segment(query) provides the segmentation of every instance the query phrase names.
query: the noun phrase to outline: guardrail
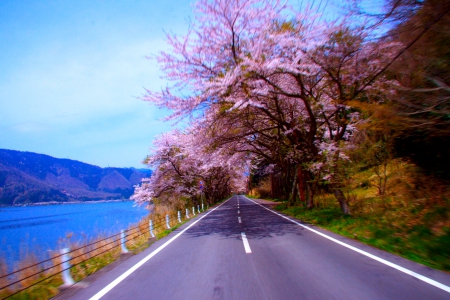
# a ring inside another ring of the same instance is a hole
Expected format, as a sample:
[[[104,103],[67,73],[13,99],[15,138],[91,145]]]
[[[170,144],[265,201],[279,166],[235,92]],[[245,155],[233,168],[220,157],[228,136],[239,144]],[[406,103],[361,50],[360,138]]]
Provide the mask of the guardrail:
[[[161,216],[150,215],[148,222],[140,222],[137,226],[123,230],[121,232],[72,249],[68,247],[61,249],[58,254],[54,255],[48,259],[34,263],[14,271],[0,276],[0,295],[4,300],[52,279],[60,274],[63,283],[59,288],[68,288],[76,283],[70,272],[71,269],[85,265],[91,260],[102,255],[120,251],[121,254],[128,253],[127,243],[133,243],[136,239],[141,238],[152,240],[165,230],[170,229],[178,223],[182,222],[182,213],[179,211],[174,213]],[[189,219],[189,209],[186,207],[185,220]],[[192,212],[195,217],[195,207],[192,207]],[[200,206],[197,206],[197,213],[200,213]],[[85,277],[94,272],[88,272]]]

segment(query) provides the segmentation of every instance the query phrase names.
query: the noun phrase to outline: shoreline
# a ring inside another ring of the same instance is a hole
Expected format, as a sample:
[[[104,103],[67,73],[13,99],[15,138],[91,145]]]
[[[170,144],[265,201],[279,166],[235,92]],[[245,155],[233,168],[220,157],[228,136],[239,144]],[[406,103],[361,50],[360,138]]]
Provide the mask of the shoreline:
[[[28,203],[24,204],[8,205],[1,204],[0,207],[19,207],[36,206],[40,206],[61,205],[82,204],[107,203],[118,202],[130,202],[134,200],[128,199],[117,199],[115,200],[102,200],[82,201],[78,201],[58,202],[54,201],[44,202]]]

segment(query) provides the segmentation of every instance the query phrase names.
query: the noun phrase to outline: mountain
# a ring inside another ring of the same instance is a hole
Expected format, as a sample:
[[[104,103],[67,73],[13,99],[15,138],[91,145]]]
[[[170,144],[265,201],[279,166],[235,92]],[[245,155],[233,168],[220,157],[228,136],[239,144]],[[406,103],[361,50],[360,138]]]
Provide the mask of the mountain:
[[[133,186],[140,183],[142,178],[151,176],[151,170],[130,168],[104,168],[68,159],[60,159],[37,153],[0,149],[0,205],[17,205],[41,202],[93,201],[98,200],[126,199],[130,197],[134,190]]]

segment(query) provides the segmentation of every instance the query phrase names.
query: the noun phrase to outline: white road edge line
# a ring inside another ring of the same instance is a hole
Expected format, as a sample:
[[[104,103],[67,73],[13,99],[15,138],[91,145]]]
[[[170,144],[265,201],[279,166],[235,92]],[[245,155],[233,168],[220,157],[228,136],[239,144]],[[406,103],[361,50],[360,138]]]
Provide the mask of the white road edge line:
[[[247,254],[252,253],[249,243],[244,232],[241,232],[241,234],[245,250],[245,251]]]
[[[238,222],[241,223],[242,223],[241,218],[242,217],[238,217]]]
[[[329,236],[311,228],[293,220],[274,211],[265,207],[258,203],[244,196],[248,200],[279,216],[292,222],[323,237],[324,237],[336,243],[348,248],[352,250],[375,260],[384,264],[407,274],[418,279],[427,283],[443,290],[450,293],[450,287],[441,283],[410,270],[390,262],[386,260],[352,246],[335,239]]]
[[[173,237],[168,241],[159,247],[136,264],[101,290],[94,295],[88,300],[98,300],[111,290],[127,277],[144,264],[150,259],[162,250],[168,245],[180,236],[186,231],[193,226],[202,219],[227,202],[231,199],[231,198],[221,204],[204,215]]]

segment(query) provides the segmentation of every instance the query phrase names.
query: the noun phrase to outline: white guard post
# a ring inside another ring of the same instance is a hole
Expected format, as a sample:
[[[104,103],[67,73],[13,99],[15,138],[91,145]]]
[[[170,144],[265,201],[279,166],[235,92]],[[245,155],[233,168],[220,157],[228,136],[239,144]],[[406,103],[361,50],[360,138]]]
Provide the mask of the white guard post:
[[[189,216],[189,211],[186,207],[186,217],[188,220]]]
[[[166,215],[166,223],[167,229],[171,229],[169,222],[170,223],[169,215]]]
[[[154,238],[155,236],[153,231],[154,229],[153,222],[151,219],[149,222],[149,226],[151,237]]]
[[[181,223],[181,211],[178,211],[178,222]]]
[[[62,267],[63,271],[62,274],[64,285],[62,286],[69,286],[74,284],[75,283],[70,274],[70,257],[68,253],[70,252],[69,248],[63,248],[60,253],[62,254],[61,261],[62,259]]]
[[[195,212],[195,207],[192,207],[192,211],[194,216],[196,215]]]
[[[128,249],[126,248],[125,241],[125,230],[121,230],[121,253],[129,253]]]

